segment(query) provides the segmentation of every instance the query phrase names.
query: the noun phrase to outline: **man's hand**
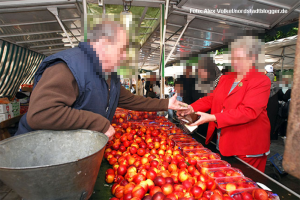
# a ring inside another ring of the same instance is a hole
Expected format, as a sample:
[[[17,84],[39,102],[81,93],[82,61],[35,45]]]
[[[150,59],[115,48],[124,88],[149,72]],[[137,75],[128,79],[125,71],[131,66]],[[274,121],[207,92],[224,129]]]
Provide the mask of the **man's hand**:
[[[168,109],[177,110],[186,110],[188,107],[188,105],[177,100],[177,93],[175,93],[175,95],[169,99],[169,104]]]
[[[197,112],[194,114],[200,115],[200,119],[195,122],[189,125],[192,126],[196,126],[206,123],[216,121],[216,119],[215,115],[205,113],[201,112]]]
[[[192,106],[188,105],[187,109],[183,110],[177,111],[177,116],[184,116],[189,115],[195,112],[194,111],[194,110]]]
[[[113,139],[113,135],[115,134],[115,130],[111,124],[108,130],[107,130],[105,134],[109,139],[109,141]]]

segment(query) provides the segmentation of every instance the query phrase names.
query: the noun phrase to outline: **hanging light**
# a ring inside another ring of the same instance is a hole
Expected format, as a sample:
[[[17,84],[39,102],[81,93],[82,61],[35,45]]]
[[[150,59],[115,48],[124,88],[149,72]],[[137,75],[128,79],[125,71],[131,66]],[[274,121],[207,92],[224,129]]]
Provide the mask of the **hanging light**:
[[[123,23],[125,26],[128,31],[131,26],[133,18],[132,13],[130,12],[132,0],[123,0],[123,11],[120,13],[122,25]]]
[[[105,0],[98,0],[98,4],[99,6],[103,6],[103,1]]]
[[[131,4],[133,0],[123,0],[123,6],[124,10],[122,11],[127,11],[128,13],[131,8]]]

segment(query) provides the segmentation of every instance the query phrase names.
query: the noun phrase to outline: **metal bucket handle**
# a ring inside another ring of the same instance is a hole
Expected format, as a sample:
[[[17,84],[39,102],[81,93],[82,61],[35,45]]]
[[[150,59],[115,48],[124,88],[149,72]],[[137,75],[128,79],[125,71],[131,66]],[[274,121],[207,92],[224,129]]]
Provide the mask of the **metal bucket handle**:
[[[87,196],[88,193],[85,191],[84,191],[81,196],[80,199],[81,200],[85,200]]]

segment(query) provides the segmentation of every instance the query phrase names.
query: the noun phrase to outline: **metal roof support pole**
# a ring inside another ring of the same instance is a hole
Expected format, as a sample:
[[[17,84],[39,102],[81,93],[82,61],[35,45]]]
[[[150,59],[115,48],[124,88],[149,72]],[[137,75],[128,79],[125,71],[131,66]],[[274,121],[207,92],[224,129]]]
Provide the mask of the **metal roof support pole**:
[[[178,38],[176,42],[168,56],[165,62],[166,63],[168,62],[172,55],[175,49],[183,35],[191,21],[195,18],[193,17],[189,18],[191,16],[188,16],[188,19],[186,24],[185,25]]]
[[[83,19],[84,26],[84,30],[83,28],[84,32],[84,42],[87,42],[87,4],[86,0],[83,0],[84,15],[84,21]]]
[[[50,31],[40,31],[36,32],[22,33],[12,34],[8,34],[0,35],[0,38],[9,37],[24,36],[32,35],[41,34],[56,33],[62,31],[60,30],[52,30]],[[70,29],[73,30],[75,29]]]
[[[223,33],[214,31],[204,30],[206,29],[202,29],[190,27],[188,29],[192,30],[201,31],[212,33],[220,35],[224,36],[223,35]],[[172,26],[177,27],[181,27],[181,25],[174,24],[170,23],[166,24]],[[188,16],[192,16],[195,17],[195,15],[189,15],[188,13]]]
[[[16,44],[30,43],[35,42],[47,41],[56,40],[60,40],[65,38],[63,36],[61,37],[48,38],[33,40],[24,40],[16,42]],[[81,36],[79,35],[74,35],[77,36]]]
[[[193,37],[188,36],[184,36],[184,39],[190,39],[204,41],[208,41],[213,43],[224,44],[223,42],[216,41],[214,40],[204,39]]]
[[[77,0],[76,0],[75,5],[78,11],[80,16],[81,16],[82,12],[82,11],[79,4]]]
[[[148,7],[145,7],[144,9],[141,17],[140,20],[138,27],[140,28],[141,24],[144,19],[148,9]]]
[[[74,47],[74,43],[73,45],[72,41],[69,36],[63,24],[58,15],[58,12],[57,7],[47,7],[47,8],[56,18],[59,24],[66,35],[72,47],[73,49]]]
[[[272,28],[278,24],[283,20],[294,11],[294,10],[300,6],[300,1],[296,3],[289,9],[289,11],[274,22],[270,27],[271,28]]]
[[[50,20],[46,21],[41,21],[33,22],[17,23],[11,24],[5,23],[7,24],[1,24],[0,27],[18,26],[26,25],[30,25],[49,23],[54,23],[58,21],[55,20]],[[71,21],[71,22],[76,20],[80,20],[80,17],[75,17],[77,18],[73,18],[61,20],[62,21],[64,22]],[[1,10],[0,12],[1,14]]]
[[[281,72],[283,72],[284,60],[285,56],[284,53],[285,51],[285,47],[283,47],[282,59],[282,63]]]
[[[169,1],[170,0],[166,0],[166,4],[161,4],[161,15],[160,32],[160,36],[161,40],[160,45],[160,69],[161,81],[160,94],[160,98],[163,99],[165,98],[164,92],[165,84],[165,77],[164,73],[165,63],[165,38],[167,22],[168,15]]]
[[[300,128],[299,124],[300,112],[300,95],[299,91],[300,81],[300,29],[298,29],[298,35],[296,49],[295,60],[292,91],[291,92],[291,98],[289,111],[288,122],[287,133],[287,137],[285,145],[285,149],[283,159],[283,166],[286,172],[300,179],[300,170],[299,172],[300,164],[300,148],[299,144],[300,140],[299,134]]]
[[[169,7],[169,0],[166,0],[165,8],[164,19],[163,28],[164,26],[163,31],[163,40],[165,44],[165,38],[166,32],[167,22]]]
[[[40,45],[34,46],[30,46],[29,49],[31,49],[34,48],[32,49],[37,48],[44,47],[55,46],[67,44],[69,43],[55,43],[53,44]]]
[[[180,8],[189,0],[180,0],[180,1],[177,6],[179,8]]]
[[[46,10],[50,5],[46,6],[40,6],[26,7],[23,5],[14,5],[17,6],[13,8],[7,8],[1,7],[0,9],[0,13],[7,13],[14,12],[12,13],[20,12],[31,11]],[[70,2],[70,1],[65,5],[60,4],[56,5],[51,5],[53,7],[59,7],[60,9],[65,8],[76,8],[76,5],[74,5],[74,2]],[[11,4],[10,7],[12,6],[12,3],[13,2],[21,2],[23,1],[5,1],[7,2],[10,4]],[[1,1],[1,5],[2,4],[5,2],[3,1]],[[40,1],[44,3],[46,2],[44,1]],[[65,2],[67,2],[66,0]]]
[[[61,51],[62,50],[70,49],[70,47],[59,47],[59,48],[45,49],[39,50],[35,50],[39,52],[37,53],[41,53],[41,54],[45,52],[49,52],[59,50]]]
[[[267,56],[274,57],[280,57],[280,58],[284,56],[280,55],[268,54],[264,54]],[[294,59],[296,57],[291,56],[287,56],[291,54],[285,54],[284,57],[290,58]]]

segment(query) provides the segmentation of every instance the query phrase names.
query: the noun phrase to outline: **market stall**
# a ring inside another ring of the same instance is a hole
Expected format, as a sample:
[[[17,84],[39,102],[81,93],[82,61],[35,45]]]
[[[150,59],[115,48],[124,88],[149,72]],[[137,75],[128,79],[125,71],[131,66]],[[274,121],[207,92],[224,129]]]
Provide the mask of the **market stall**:
[[[129,112],[134,115],[128,115],[130,120],[120,123],[116,119],[114,126],[118,131],[114,139],[107,145],[101,167],[91,199],[108,199],[116,196],[119,198],[127,199],[134,198],[127,195],[134,187],[139,185],[143,186],[143,183],[148,183],[146,192],[141,194],[151,193],[152,197],[156,193],[149,188],[154,188],[153,183],[156,187],[160,186],[162,190],[157,190],[167,195],[169,191],[162,186],[159,181],[155,180],[157,176],[165,178],[172,177],[173,180],[171,190],[177,195],[182,194],[176,190],[177,185],[183,185],[185,193],[195,197],[195,194],[186,188],[186,180],[191,180],[180,173],[184,168],[191,174],[195,173],[193,177],[197,177],[195,184],[205,183],[206,185],[201,194],[211,199],[222,199],[216,197],[212,198],[211,196],[221,191],[221,195],[234,197],[232,199],[266,199],[263,196],[259,197],[252,192],[258,188],[263,188],[269,196],[269,199],[298,199],[299,195],[279,183],[248,164],[235,157],[221,157],[211,152],[219,152],[215,149],[215,145],[212,141],[208,146],[204,145],[205,139],[201,134],[197,133],[190,135],[183,134],[183,131],[165,119],[157,116],[153,119],[143,118],[131,118],[139,112],[130,111]],[[241,178],[245,180],[248,176],[247,183],[254,181],[255,187],[253,188],[234,189],[230,190],[223,187],[224,182],[227,184],[232,180]],[[218,172],[225,172],[229,169],[235,169],[236,174],[226,175]],[[128,113],[127,111],[123,110],[114,115],[118,119],[122,119],[121,114]],[[216,164],[212,169],[204,167],[204,162]],[[157,169],[154,177],[147,173],[156,167]],[[143,147],[142,143],[147,144],[146,152],[142,152]],[[126,150],[122,150],[127,143],[131,144]],[[193,171],[189,171],[189,166],[194,166]],[[245,192],[251,194],[250,197],[245,197]],[[159,138],[160,142],[156,143],[154,138]],[[137,171],[131,175],[132,168]],[[129,190],[127,184],[134,186]],[[209,183],[213,180],[217,184],[213,187],[214,183]],[[137,149],[132,150],[131,147],[135,147],[136,143]],[[114,189],[121,185],[120,190]],[[135,192],[137,196],[142,195],[138,192]],[[161,146],[156,149],[155,145]],[[217,166],[218,161],[222,164]],[[140,112],[142,114],[148,114],[144,112]],[[150,147],[154,142],[154,147]],[[184,163],[179,161],[184,159]],[[174,195],[170,195],[171,200]],[[121,140],[122,144],[117,142]],[[165,149],[164,143],[166,143],[166,149]],[[142,175],[145,171],[145,177]],[[172,144],[176,145],[171,148]],[[224,160],[228,162],[222,163]],[[150,168],[146,166],[150,164]],[[112,170],[112,175],[109,170]],[[152,181],[145,181],[150,179]]]
[[[43,59],[62,50],[73,48],[81,41],[86,41],[86,25],[85,21],[88,14],[119,13],[130,4],[131,11],[140,17],[139,28],[139,70],[158,70],[162,83],[169,70],[172,77],[174,73],[173,68],[165,71],[165,66],[171,65],[194,54],[204,53],[223,47],[227,41],[251,31],[259,33],[277,26],[294,22],[298,17],[300,3],[294,0],[273,2],[266,2],[257,0],[245,1],[234,0],[226,2],[219,0],[212,1],[176,0],[159,1],[136,0],[124,2],[120,0],[102,1],[89,0],[85,1],[69,0],[41,1],[24,0],[0,3],[0,39],[1,51],[0,95],[15,95],[21,84],[32,82],[34,74]],[[118,110],[115,114],[112,123],[117,132],[113,140],[108,143],[102,164],[98,176],[91,199],[108,199],[116,195],[120,200],[125,194],[125,185],[133,181],[136,188],[134,195],[143,198],[147,192],[154,196],[155,192],[151,192],[152,187],[161,187],[156,191],[161,191],[164,196],[170,195],[171,200],[182,195],[191,199],[205,195],[207,199],[232,197],[236,198],[260,199],[260,194],[266,199],[298,199],[299,195],[238,159],[233,157],[226,158],[209,152],[216,152],[214,144],[208,144],[203,151],[204,140],[202,136],[195,134],[190,137],[163,117],[158,117],[153,113]],[[235,184],[231,178],[229,186],[223,186],[227,181],[213,177],[208,178],[207,170],[201,164],[205,159],[222,160],[237,168],[237,182],[243,182]],[[224,14],[201,13],[197,11],[216,8],[229,10],[240,9],[285,9],[286,12],[270,14],[266,13],[261,13],[257,15],[232,13],[228,15]],[[185,138],[194,145],[198,145],[202,151],[212,157],[202,157],[199,163],[195,158],[191,161],[180,145],[180,141],[174,139],[177,134],[179,138]],[[161,168],[154,171],[164,178],[156,181],[152,180],[139,185],[147,177],[147,171],[142,169],[142,165]],[[132,177],[133,174],[126,176],[128,167],[133,164],[138,170],[140,176]],[[176,172],[178,168],[186,169],[181,178],[175,176],[170,179],[172,172]],[[285,55],[280,55],[280,50],[276,49],[276,54],[268,56],[282,59],[282,67]],[[158,183],[168,177],[170,186],[161,188],[164,184]],[[173,185],[177,177],[177,183],[185,186],[177,191]],[[122,162],[129,165],[120,172],[118,164]],[[6,122],[1,124],[0,128],[6,128]],[[134,199],[131,195],[126,195],[127,199]],[[153,165],[147,158],[152,156]],[[254,181],[243,179],[247,176]],[[128,146],[124,149],[126,142],[130,141]],[[295,45],[296,36],[291,42]],[[132,146],[137,149],[130,152]],[[150,153],[153,148],[158,151]],[[171,162],[175,156],[177,161]],[[270,52],[274,49],[269,45]],[[199,181],[198,187],[193,186]],[[10,136],[5,132],[5,138]],[[263,183],[267,188],[257,183]],[[126,183],[122,178],[128,179]],[[267,193],[269,187],[272,191]],[[273,44],[277,47],[281,45]],[[5,110],[4,115],[8,115]]]

